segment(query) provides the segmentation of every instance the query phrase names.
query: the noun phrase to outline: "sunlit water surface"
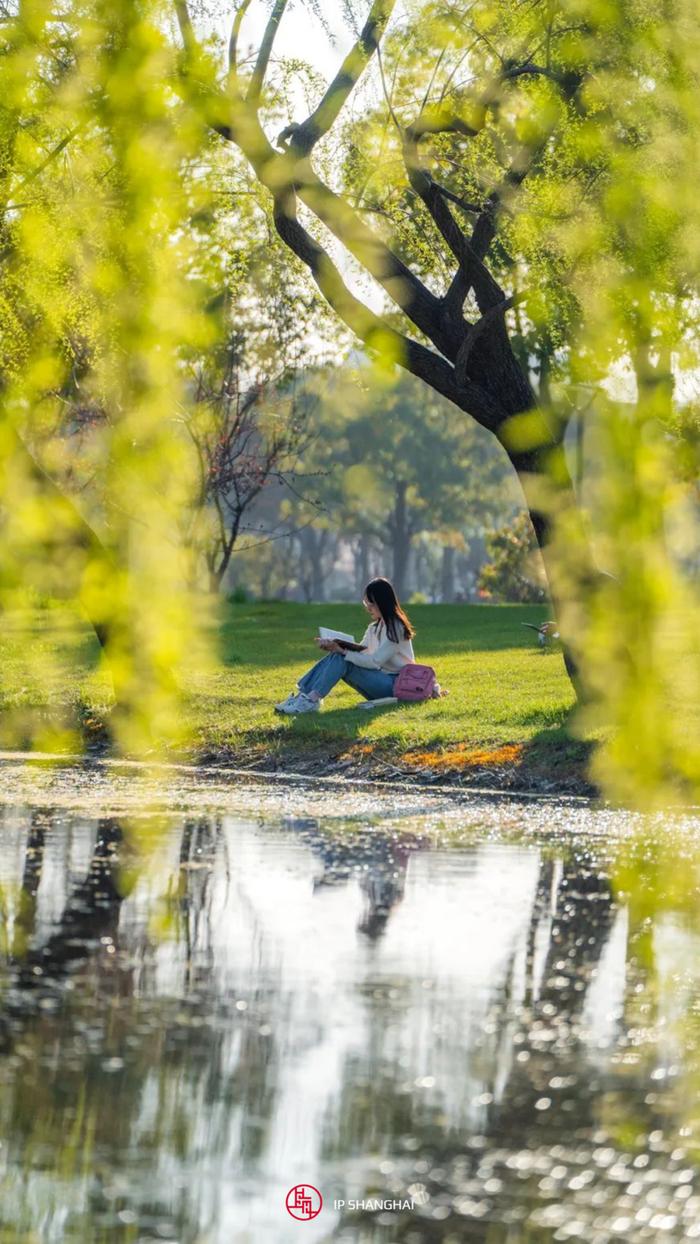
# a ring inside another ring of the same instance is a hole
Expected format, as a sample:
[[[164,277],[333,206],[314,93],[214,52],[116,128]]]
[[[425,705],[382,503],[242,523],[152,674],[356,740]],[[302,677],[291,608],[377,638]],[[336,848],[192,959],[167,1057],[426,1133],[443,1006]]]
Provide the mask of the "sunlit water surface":
[[[0,1084],[0,1241],[162,1241],[275,1244],[293,1240],[400,1243],[700,1240],[700,1084],[695,840],[700,823],[679,815],[647,826],[628,815],[571,801],[555,803],[343,786],[244,782],[216,775],[6,763],[0,767],[2,980]],[[315,1218],[297,1222],[286,1210],[286,1195],[295,1184],[319,1190],[324,1206]]]

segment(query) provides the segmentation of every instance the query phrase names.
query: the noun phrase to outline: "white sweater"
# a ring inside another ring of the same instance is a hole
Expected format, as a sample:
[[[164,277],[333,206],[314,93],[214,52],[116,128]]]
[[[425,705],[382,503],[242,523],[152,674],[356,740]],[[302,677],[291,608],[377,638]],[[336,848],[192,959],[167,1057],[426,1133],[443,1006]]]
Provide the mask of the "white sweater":
[[[373,623],[369,625],[361,641],[366,650],[362,652],[349,651],[345,653],[347,661],[360,667],[383,670],[389,673],[397,673],[404,665],[414,662],[413,646],[410,639],[404,639],[399,642],[393,642],[387,638],[384,622],[382,621],[377,624]]]

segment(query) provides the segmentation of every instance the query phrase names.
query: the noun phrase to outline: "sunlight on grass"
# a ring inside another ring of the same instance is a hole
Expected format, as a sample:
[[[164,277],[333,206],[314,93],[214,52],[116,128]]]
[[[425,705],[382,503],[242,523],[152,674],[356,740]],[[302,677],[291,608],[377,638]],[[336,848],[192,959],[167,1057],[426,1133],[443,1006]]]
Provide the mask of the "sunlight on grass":
[[[272,705],[294,687],[298,678],[319,656],[312,639],[320,623],[359,631],[363,618],[356,605],[308,605],[278,604],[224,605],[220,630],[218,663],[206,674],[193,667],[185,676],[184,687],[194,740],[193,754],[250,760],[275,755],[282,761],[304,754],[331,762],[346,753],[404,756],[415,766],[417,755],[426,755],[425,765],[459,768],[517,761],[526,747],[544,747],[554,754],[576,747],[567,731],[574,700],[559,652],[543,653],[522,621],[540,622],[547,614],[538,606],[418,606],[411,611],[417,627],[416,652],[418,659],[433,664],[448,695],[442,700],[366,711],[358,694],[342,683],[327,698],[320,714],[293,719],[276,716]],[[79,616],[61,608],[46,608],[7,618],[0,644],[3,671],[2,704],[8,729],[0,741],[5,747],[18,738],[29,741],[39,732],[45,750],[74,751],[109,739],[111,690],[98,664],[98,648],[89,629]],[[52,676],[47,682],[37,675],[36,649],[50,653]]]

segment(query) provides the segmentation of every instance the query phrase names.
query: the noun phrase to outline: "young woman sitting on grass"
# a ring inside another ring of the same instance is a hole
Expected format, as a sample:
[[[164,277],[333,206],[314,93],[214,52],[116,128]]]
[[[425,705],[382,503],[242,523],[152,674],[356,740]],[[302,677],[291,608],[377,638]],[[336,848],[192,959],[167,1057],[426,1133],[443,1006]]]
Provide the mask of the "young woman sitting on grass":
[[[402,667],[414,661],[412,641],[414,630],[399,602],[392,584],[386,578],[375,578],[366,586],[363,604],[373,619],[362,638],[363,651],[348,651],[333,640],[316,639],[317,643],[327,654],[299,680],[297,691],[275,707],[278,712],[292,715],[318,711],[326,694],[340,681],[346,682],[369,701],[392,696],[396,676]]]

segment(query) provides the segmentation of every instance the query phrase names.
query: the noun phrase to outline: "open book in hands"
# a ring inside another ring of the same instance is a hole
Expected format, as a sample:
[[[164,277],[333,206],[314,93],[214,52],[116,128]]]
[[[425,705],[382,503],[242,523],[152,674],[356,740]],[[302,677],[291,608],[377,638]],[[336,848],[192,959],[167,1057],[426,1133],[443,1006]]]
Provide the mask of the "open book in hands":
[[[319,639],[333,641],[340,647],[350,651],[365,651],[365,645],[358,644],[352,635],[334,630],[330,628],[319,626]]]

